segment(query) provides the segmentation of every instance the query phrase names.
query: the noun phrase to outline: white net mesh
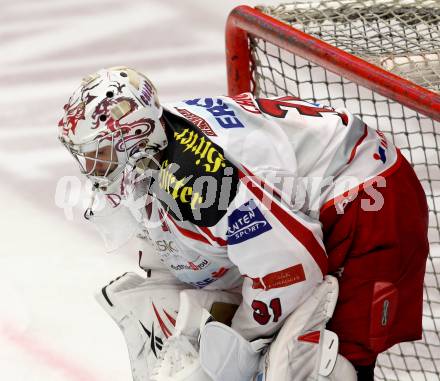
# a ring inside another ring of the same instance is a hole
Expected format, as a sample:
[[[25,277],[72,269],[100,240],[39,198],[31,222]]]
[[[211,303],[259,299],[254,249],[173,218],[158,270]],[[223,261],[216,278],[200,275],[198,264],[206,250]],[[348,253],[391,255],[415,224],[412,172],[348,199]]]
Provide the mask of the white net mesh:
[[[423,340],[412,343],[403,343],[392,348],[379,358],[379,365],[376,369],[376,378],[388,380],[439,380],[440,368],[440,157],[440,123],[433,120],[359,85],[261,39],[250,36],[250,42],[253,65],[254,94],[266,96],[277,96],[289,94],[308,100],[337,107],[343,106],[359,116],[369,125],[386,132],[414,167],[426,193],[430,210],[429,233],[431,251],[426,270],[424,303]],[[298,1],[274,7],[260,7],[264,12],[328,43],[436,92],[440,91],[440,2],[435,0],[381,1],[363,1],[357,0],[323,1]]]
[[[263,11],[329,43],[334,46],[364,59],[433,91],[440,91],[440,33],[438,27],[440,20],[440,3],[436,0],[415,0],[405,1],[397,0],[364,1],[355,0],[327,1],[299,1],[291,3],[282,4],[277,7],[260,7]]]

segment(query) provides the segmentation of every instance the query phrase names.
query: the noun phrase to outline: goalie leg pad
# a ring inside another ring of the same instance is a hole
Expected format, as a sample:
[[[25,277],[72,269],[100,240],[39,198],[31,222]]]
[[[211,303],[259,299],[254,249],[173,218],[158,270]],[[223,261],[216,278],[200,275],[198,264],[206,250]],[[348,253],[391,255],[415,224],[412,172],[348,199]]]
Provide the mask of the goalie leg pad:
[[[340,380],[349,381],[357,381],[358,379],[356,371],[354,367],[351,362],[341,355],[338,354],[337,357],[336,362],[332,371],[328,376],[324,376],[319,373],[318,381],[342,381]]]
[[[174,331],[175,319],[179,306],[179,293],[186,285],[178,282],[174,276],[168,272],[160,271],[156,272],[152,271],[150,278],[144,278],[134,273],[126,273],[117,278],[101,289],[96,296],[97,301],[112,318],[121,330],[124,336],[129,354],[131,368],[134,381],[149,381],[152,370],[167,340]]]
[[[260,362],[258,380],[275,381],[308,380],[308,381],[325,380],[333,371],[338,358],[338,338],[334,333],[325,330],[326,323],[331,318],[337,302],[338,294],[338,283],[335,277],[326,276],[322,284],[318,286],[311,296],[288,317],[271,346]],[[344,381],[351,381],[348,377]]]

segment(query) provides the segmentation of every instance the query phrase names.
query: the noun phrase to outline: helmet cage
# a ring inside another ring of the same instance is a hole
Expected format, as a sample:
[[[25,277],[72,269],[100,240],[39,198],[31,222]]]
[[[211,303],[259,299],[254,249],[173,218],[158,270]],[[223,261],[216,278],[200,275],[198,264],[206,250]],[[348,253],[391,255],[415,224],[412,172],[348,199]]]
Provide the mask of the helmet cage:
[[[78,145],[72,145],[66,142],[64,139],[60,138],[61,142],[75,159],[79,166],[81,173],[87,176],[92,182],[96,186],[100,188],[109,187],[119,178],[130,158],[127,146],[124,138],[124,134],[122,130],[115,130],[95,139],[91,142]],[[106,147],[111,147],[107,156],[102,158],[100,151]],[[97,171],[98,167],[102,167],[100,171]],[[87,165],[87,161],[92,164]],[[116,151],[116,144],[118,148]]]

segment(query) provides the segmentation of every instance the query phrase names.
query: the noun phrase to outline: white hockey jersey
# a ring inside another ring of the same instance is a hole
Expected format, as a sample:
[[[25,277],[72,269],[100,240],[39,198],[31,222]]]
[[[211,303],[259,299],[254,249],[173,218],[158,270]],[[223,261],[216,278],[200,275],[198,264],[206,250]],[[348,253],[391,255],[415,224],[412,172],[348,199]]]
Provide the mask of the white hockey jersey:
[[[319,215],[322,208],[337,203],[342,214],[347,200],[356,194],[365,182],[391,169],[398,159],[396,149],[386,141],[382,133],[368,127],[345,109],[336,110],[290,97],[274,99],[254,99],[251,94],[246,93],[235,97],[220,97],[193,99],[166,105],[164,115],[168,129],[169,144],[164,154],[159,175],[151,187],[154,197],[149,198],[144,212],[144,227],[161,260],[177,278],[193,286],[220,289],[242,288],[243,299],[231,326],[248,339],[273,334],[292,311],[308,297],[327,272],[327,261]],[[142,258],[139,265],[149,268]]]

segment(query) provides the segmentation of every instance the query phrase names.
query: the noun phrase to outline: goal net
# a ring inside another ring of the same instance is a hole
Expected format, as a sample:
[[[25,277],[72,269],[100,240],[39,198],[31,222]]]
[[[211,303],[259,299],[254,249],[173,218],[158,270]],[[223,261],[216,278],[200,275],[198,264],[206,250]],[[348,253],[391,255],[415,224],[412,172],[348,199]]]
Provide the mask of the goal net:
[[[400,344],[395,346],[379,357],[375,378],[389,380],[439,380],[440,370],[440,68],[440,2],[436,0],[367,0],[313,1],[300,0],[273,7],[237,7],[228,18],[226,35],[227,39],[228,81],[230,95],[250,90],[258,96],[281,96],[287,94],[334,107],[345,107],[356,114],[370,126],[384,131],[412,164],[425,190],[429,207],[429,226],[430,254],[425,275],[423,337],[421,341]]]

